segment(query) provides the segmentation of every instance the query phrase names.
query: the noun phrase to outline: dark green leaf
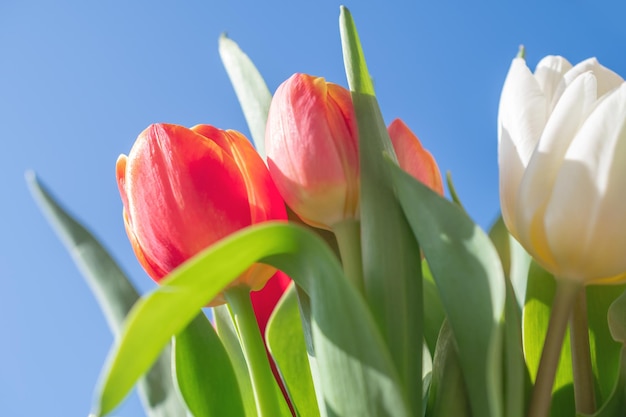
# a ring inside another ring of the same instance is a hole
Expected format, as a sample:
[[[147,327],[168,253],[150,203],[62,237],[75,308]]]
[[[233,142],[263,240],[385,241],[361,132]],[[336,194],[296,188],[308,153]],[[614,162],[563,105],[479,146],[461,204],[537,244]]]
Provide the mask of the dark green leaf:
[[[113,333],[119,335],[125,317],[140,296],[111,256],[91,233],[64,210],[56,201],[44,185],[40,183],[34,173],[30,172],[26,175],[28,184],[35,199],[71,255],[95,296]],[[167,346],[150,371],[138,382],[138,391],[148,417],[179,417],[185,415],[186,409],[179,399],[174,387],[171,370],[170,347]]]

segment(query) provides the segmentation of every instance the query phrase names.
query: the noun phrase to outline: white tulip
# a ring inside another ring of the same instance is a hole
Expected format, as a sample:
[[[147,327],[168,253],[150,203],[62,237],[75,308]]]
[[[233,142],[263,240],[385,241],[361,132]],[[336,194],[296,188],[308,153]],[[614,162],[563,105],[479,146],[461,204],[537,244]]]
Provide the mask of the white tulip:
[[[573,66],[562,57],[548,56],[539,62],[533,75],[524,59],[518,57],[513,60],[501,94],[498,122],[500,192],[502,215],[511,233],[542,266],[558,277],[583,283],[616,282],[624,279],[626,271],[626,85],[621,77],[591,58]]]

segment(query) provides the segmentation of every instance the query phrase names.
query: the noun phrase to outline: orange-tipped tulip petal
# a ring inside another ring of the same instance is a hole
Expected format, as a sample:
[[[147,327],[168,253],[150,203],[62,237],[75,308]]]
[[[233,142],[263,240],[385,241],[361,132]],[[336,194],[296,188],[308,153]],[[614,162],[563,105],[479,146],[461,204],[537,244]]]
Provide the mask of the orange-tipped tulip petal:
[[[388,131],[392,144],[397,156],[400,167],[415,178],[429,187],[441,195],[443,195],[443,186],[441,174],[437,164],[431,153],[422,146],[418,138],[401,119],[396,119],[388,126]]]

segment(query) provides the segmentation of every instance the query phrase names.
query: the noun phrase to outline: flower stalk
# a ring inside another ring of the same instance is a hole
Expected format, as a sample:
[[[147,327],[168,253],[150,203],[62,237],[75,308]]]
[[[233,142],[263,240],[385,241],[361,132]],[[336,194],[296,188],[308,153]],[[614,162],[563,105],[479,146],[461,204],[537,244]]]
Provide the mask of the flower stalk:
[[[586,292],[582,290],[575,301],[571,314],[570,321],[570,337],[572,360],[572,364],[576,412],[579,414],[594,414],[596,406],[594,391],[594,381],[591,357],[588,327]]]
[[[554,382],[569,318],[575,302],[583,288],[582,284],[574,280],[562,279],[557,279],[557,286],[551,312],[550,319],[535,382],[528,414],[529,417],[546,417],[550,415],[552,392]]]
[[[252,384],[259,417],[274,417],[282,415],[278,388],[269,363],[263,341],[256,320],[250,299],[249,289],[242,286],[231,288],[225,291],[225,297],[232,310],[239,335],[240,341],[247,365]]]

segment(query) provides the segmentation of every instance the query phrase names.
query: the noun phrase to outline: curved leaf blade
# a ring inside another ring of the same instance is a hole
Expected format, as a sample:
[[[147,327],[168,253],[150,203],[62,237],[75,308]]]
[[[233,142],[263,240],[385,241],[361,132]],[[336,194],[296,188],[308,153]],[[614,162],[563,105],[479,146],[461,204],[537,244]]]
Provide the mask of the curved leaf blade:
[[[411,227],[422,248],[436,282],[445,311],[459,348],[459,358],[469,393],[473,415],[489,417],[501,416],[503,412],[501,363],[502,359],[502,331],[501,322],[504,313],[505,297],[505,282],[499,257],[488,237],[466,214],[459,206],[443,198],[400,169],[393,161],[389,160],[399,200]]]
[[[332,416],[408,416],[405,399],[389,354],[368,310],[362,299],[345,279],[338,261],[321,239],[301,228],[283,223],[267,222],[241,231],[207,249],[177,269],[154,291],[140,300],[129,314],[122,336],[112,350],[103,372],[96,398],[95,410],[97,415],[106,415],[123,399],[139,376],[147,369],[171,336],[181,331],[205,304],[212,299],[253,263],[258,261],[270,264],[287,273],[311,297],[311,322],[314,346],[322,384],[324,403]]]
[[[26,176],[27,182],[36,201],[68,251],[94,294],[111,330],[116,336],[120,334],[125,317],[139,297],[138,293],[114,260],[93,235],[61,206],[43,184],[39,181],[34,173],[30,172]],[[138,383],[138,392],[148,417],[178,417],[186,414],[186,407],[181,403],[174,387],[171,370],[170,347],[167,346],[152,368]]]

